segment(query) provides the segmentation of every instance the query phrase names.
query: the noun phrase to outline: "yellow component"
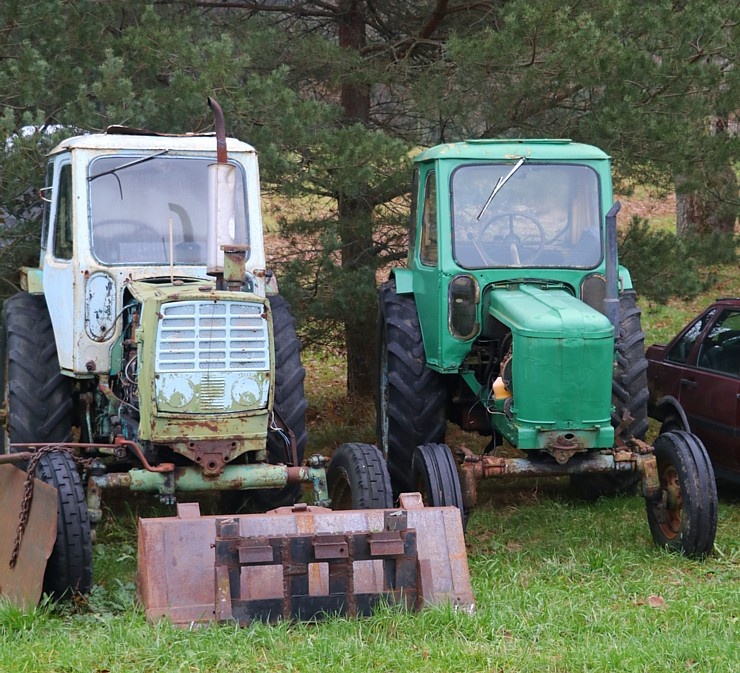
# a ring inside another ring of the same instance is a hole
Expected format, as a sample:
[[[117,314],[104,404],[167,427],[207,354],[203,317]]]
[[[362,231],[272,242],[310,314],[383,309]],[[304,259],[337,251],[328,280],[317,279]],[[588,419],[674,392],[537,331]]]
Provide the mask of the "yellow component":
[[[508,398],[512,396],[512,393],[507,389],[501,376],[499,376],[494,382],[492,388],[494,399],[499,400]]]

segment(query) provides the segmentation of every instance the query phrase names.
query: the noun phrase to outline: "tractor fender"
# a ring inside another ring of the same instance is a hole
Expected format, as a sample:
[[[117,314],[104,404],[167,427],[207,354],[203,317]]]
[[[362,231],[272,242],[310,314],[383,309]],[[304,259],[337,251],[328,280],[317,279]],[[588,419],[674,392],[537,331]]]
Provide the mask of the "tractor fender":
[[[413,272],[409,269],[396,268],[391,271],[391,278],[395,279],[396,283],[396,294],[400,295],[407,294],[413,294]]]

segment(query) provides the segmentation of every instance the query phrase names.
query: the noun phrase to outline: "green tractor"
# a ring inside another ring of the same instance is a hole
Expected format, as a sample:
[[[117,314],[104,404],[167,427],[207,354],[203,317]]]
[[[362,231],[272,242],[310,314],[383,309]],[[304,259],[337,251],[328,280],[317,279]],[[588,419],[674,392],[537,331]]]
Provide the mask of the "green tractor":
[[[415,157],[408,267],[394,269],[379,291],[377,431],[379,445],[387,461],[395,494],[420,490],[431,505],[457,505],[465,518],[476,501],[477,481],[489,477],[567,475],[582,493],[592,497],[628,490],[640,482],[655,543],[701,558],[712,550],[716,529],[717,497],[712,467],[700,439],[683,431],[665,433],[651,446],[644,441],[648,430],[646,364],[640,317],[629,272],[617,261],[616,220],[619,204],[613,202],[609,156],[597,148],[564,140],[476,140],[433,147]],[[448,421],[491,438],[482,456],[462,447],[451,449],[444,444]],[[519,450],[518,457],[502,457],[503,444]]]

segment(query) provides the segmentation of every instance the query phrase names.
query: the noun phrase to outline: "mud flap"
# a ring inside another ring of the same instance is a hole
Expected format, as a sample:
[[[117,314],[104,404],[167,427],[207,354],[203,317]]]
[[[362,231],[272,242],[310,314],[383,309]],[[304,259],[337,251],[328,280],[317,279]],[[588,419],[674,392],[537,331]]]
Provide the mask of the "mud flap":
[[[178,517],[139,519],[138,570],[138,594],[150,621],[167,618],[176,624],[185,625],[215,621],[235,621],[244,626],[254,620],[315,619],[331,614],[353,616],[370,614],[377,604],[399,604],[410,610],[446,603],[467,611],[474,610],[460,511],[452,507],[424,508],[418,494],[403,494],[401,509],[336,511],[302,505],[261,514],[238,515],[233,517],[199,516],[196,505],[178,506]]]
[[[11,464],[0,464],[0,594],[23,609],[28,609],[37,605],[41,596],[47,561],[52,552],[57,533],[57,493],[55,488],[35,478],[32,502],[28,520],[15,567],[11,569],[10,562],[19,522],[19,515],[23,499],[26,473]]]

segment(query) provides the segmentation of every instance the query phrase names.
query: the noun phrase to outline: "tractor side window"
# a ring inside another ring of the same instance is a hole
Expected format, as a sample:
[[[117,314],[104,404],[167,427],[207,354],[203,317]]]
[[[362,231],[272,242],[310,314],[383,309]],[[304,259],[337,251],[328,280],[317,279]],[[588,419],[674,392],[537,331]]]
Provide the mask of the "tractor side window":
[[[435,172],[431,170],[427,175],[425,183],[422,219],[422,227],[420,251],[420,257],[423,264],[433,266],[437,264],[438,257],[437,210],[437,202]]]
[[[701,345],[697,364],[700,367],[740,377],[740,311],[734,310],[726,310],[712,327]]]
[[[666,360],[680,364],[686,363],[696,341],[698,339],[705,327],[715,314],[717,310],[712,310],[700,318],[689,328],[675,345],[670,350],[666,356]]]
[[[72,228],[73,224],[72,209],[72,181],[71,164],[67,164],[61,167],[58,183],[56,198],[56,215],[54,225],[53,254],[55,258],[67,260],[71,259],[73,255],[73,243]]]
[[[410,213],[409,242],[409,248],[410,254],[413,254],[418,234],[417,231],[418,200],[419,184],[419,171],[414,169],[410,192],[411,196]]]
[[[41,240],[40,244],[42,249],[46,249],[48,245],[47,237],[49,230],[49,225],[51,206],[51,202],[54,168],[54,162],[50,161],[47,165],[45,185],[40,191],[40,195],[43,209],[42,220],[42,225]]]

